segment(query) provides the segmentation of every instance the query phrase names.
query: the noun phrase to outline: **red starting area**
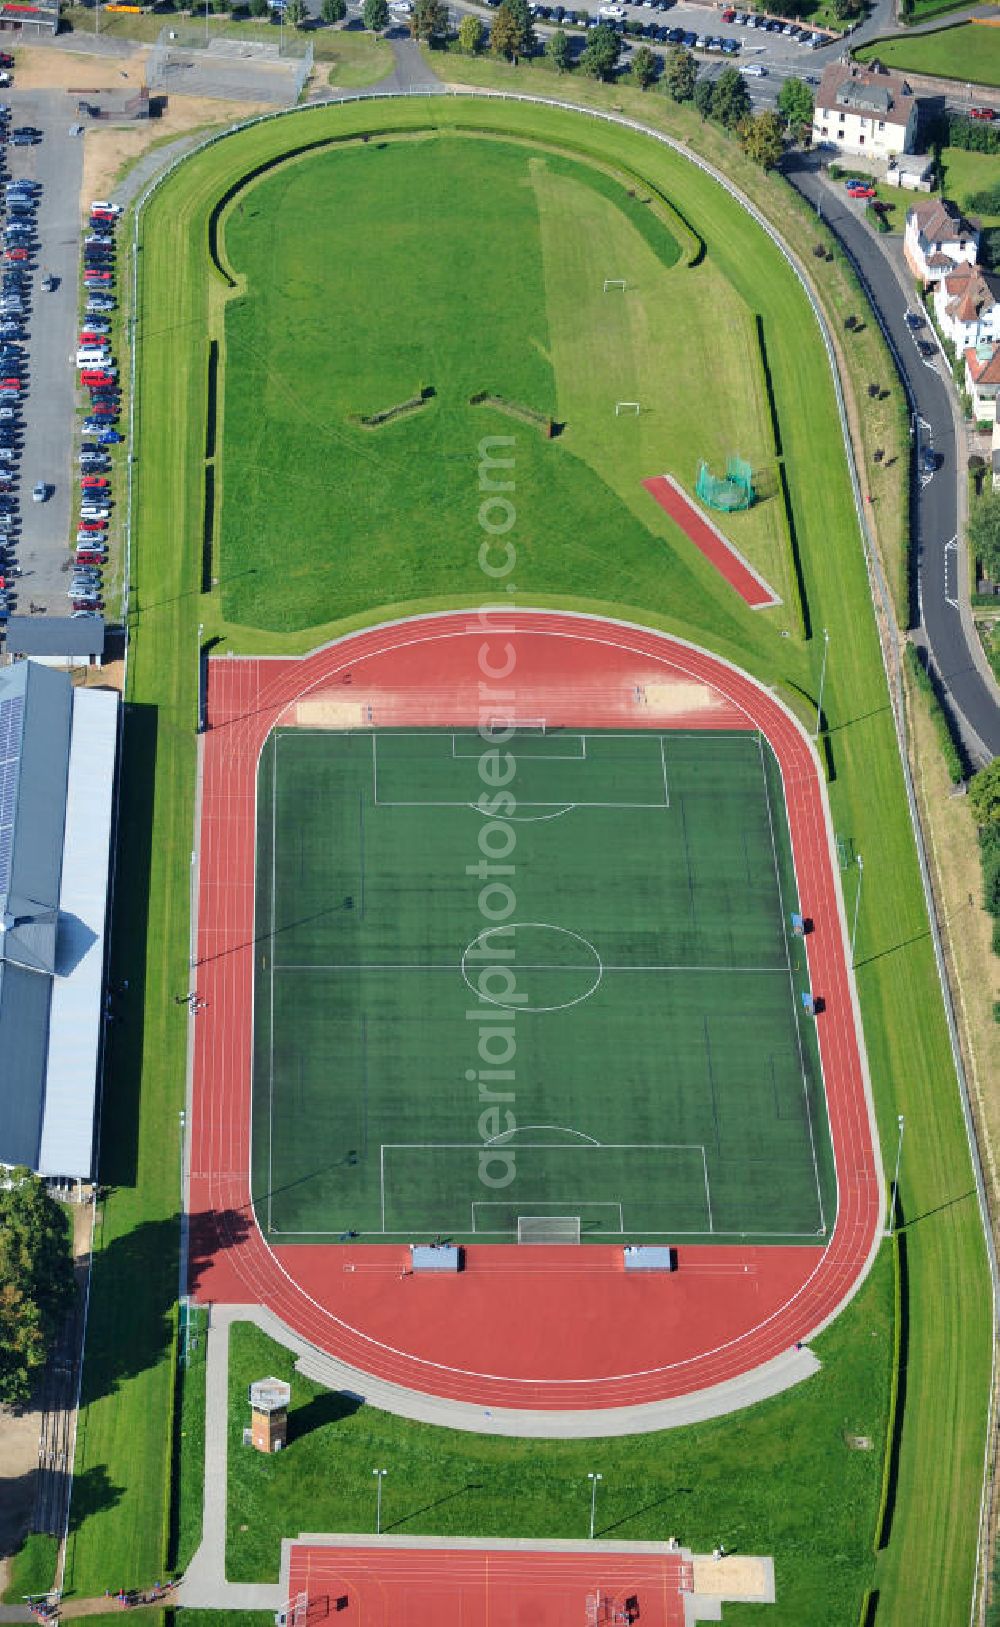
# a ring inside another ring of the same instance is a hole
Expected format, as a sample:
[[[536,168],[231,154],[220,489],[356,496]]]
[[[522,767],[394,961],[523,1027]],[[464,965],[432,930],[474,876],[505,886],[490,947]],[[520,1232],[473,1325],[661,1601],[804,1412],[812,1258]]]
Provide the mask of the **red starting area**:
[[[499,611],[419,617],[353,634],[302,659],[215,658],[208,662],[202,739],[197,936],[191,987],[195,1016],[193,1112],[189,1153],[190,1289],[198,1301],[267,1307],[299,1338],[374,1380],[456,1403],[484,1412],[588,1411],[656,1404],[708,1394],[704,1416],[758,1398],[740,1382],[793,1351],[833,1317],[854,1292],[876,1249],[884,1209],[876,1140],[825,793],[817,758],[804,731],[773,694],[734,666],[678,640],[624,623],[559,612]],[[404,1241],[272,1244],[259,1228],[250,1194],[255,963],[262,944],[255,914],[258,767],[265,741],[276,726],[349,731],[409,728],[477,728],[513,717],[545,720],[549,729],[756,731],[770,744],[780,769],[800,904],[812,927],[803,941],[810,988],[817,992],[816,1029],[836,1176],[836,1214],[821,1240],[794,1243],[676,1242],[676,1271],[627,1271],[620,1245],[467,1244],[461,1273],[413,1273]],[[348,1619],[409,1621],[394,1611]]]
[[[313,1546],[302,1543],[292,1546],[288,1578],[289,1601],[282,1613],[287,1627],[317,1627],[325,1621],[343,1623],[343,1627],[430,1627],[434,1623],[461,1623],[463,1627],[519,1627],[526,1622],[550,1627],[685,1627],[684,1596],[694,1590],[694,1567],[690,1556],[679,1552],[564,1553],[526,1550],[455,1547],[398,1549],[386,1546]]]

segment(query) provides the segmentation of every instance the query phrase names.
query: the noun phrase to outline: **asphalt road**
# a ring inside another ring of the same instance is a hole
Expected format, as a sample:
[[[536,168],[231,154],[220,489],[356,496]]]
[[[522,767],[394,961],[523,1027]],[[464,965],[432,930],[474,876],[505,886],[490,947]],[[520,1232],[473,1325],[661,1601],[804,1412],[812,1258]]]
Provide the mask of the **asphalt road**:
[[[75,412],[74,345],[80,259],[80,195],[82,179],[83,142],[68,134],[74,108],[63,91],[17,92],[9,93],[13,125],[30,124],[44,131],[42,140],[31,148],[9,148],[8,165],[11,178],[30,177],[43,186],[37,211],[38,245],[35,255],[26,349],[28,359],[20,488],[21,531],[17,557],[21,570],[16,609],[25,614],[32,603],[45,606],[49,614],[69,613],[66,586],[72,500],[71,453]],[[47,482],[51,495],[45,503],[33,503],[31,489],[37,481]],[[39,289],[43,269],[60,279],[55,293],[44,293]]]
[[[914,414],[915,446],[930,445],[938,456],[939,468],[933,476],[916,480],[911,508],[919,626],[937,674],[949,694],[971,756],[978,761],[1000,754],[1000,710],[986,681],[973,658],[960,609],[958,566],[958,484],[966,475],[959,466],[950,387],[942,358],[927,361],[918,350],[917,338],[934,339],[928,324],[914,337],[905,321],[905,311],[918,309],[914,301],[908,300],[889,259],[859,215],[860,207],[818,177],[815,159],[801,156],[787,172],[789,180],[814,206],[819,202],[825,219],[850,255],[865,284],[895,356]]]

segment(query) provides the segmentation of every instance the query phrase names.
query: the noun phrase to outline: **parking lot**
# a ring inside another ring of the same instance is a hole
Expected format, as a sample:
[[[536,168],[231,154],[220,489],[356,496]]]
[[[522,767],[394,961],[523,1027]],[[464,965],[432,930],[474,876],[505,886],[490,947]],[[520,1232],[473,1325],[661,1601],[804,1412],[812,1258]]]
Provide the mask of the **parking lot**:
[[[7,147],[7,173],[11,179],[28,178],[40,183],[36,238],[24,328],[23,436],[19,488],[20,538],[16,556],[22,573],[18,585],[18,612],[26,612],[31,604],[44,605],[51,615],[67,612],[65,569],[73,495],[70,458],[75,404],[74,349],[80,246],[79,230],[83,143],[69,132],[71,113],[66,93],[53,91],[18,92],[16,88],[9,95],[13,126],[32,125],[42,136],[32,147]],[[48,487],[48,500],[34,503],[31,490],[40,481]],[[56,280],[53,292],[43,292],[41,284],[45,272]]]

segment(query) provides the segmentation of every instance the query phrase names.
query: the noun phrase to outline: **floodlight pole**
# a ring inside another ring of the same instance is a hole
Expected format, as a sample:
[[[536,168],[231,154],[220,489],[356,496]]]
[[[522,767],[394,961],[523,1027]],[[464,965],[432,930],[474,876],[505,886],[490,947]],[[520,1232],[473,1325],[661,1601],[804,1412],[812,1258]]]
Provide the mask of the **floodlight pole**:
[[[601,1473],[588,1472],[587,1478],[591,1483],[591,1499],[589,1533],[590,1540],[594,1539],[597,1484],[604,1478]]]
[[[902,1148],[905,1125],[904,1115],[900,1114],[897,1119],[898,1129],[898,1137],[897,1150],[894,1174],[892,1185],[887,1233],[890,1238],[894,1235],[895,1221]]]
[[[382,1484],[384,1478],[388,1471],[383,1468],[378,1468],[371,1471],[377,1479],[376,1535],[380,1535],[381,1531]]]
[[[854,905],[852,929],[850,946],[851,952],[851,965],[853,970],[855,963],[855,949],[859,918],[859,914],[864,868],[862,856],[858,853],[856,860],[858,873],[857,882],[857,887]]]
[[[828,630],[824,628],[823,633],[824,644],[817,704],[816,723],[814,734],[814,740],[819,737],[821,726],[823,698],[826,676],[829,642]]]

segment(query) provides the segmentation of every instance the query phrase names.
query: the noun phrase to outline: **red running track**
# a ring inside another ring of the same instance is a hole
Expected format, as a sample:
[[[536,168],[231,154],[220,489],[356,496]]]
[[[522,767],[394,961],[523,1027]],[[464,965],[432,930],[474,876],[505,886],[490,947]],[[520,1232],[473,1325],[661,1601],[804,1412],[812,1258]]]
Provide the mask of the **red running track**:
[[[735,547],[687,496],[672,476],[657,476],[642,482],[643,486],[706,558],[753,610],[778,605],[782,601],[767,583],[749,564]]]
[[[476,1406],[545,1409],[610,1408],[683,1396],[748,1372],[812,1335],[850,1296],[870,1261],[883,1215],[870,1108],[845,956],[845,937],[819,768],[804,733],[773,696],[745,674],[694,647],[648,630],[583,616],[517,611],[488,630],[472,611],[415,619],[355,634],[302,660],[213,659],[209,664],[208,731],[203,739],[197,991],[207,1004],[197,1017],[190,1165],[191,1291],[204,1302],[264,1304],[311,1344],[381,1379]],[[544,717],[553,727],[760,727],[781,764],[802,908],[815,925],[806,942],[811,986],[825,1001],[818,1029],[838,1183],[838,1217],[826,1247],[683,1247],[674,1277],[626,1278],[619,1249],[468,1248],[466,1272],[446,1282],[400,1276],[405,1251],[393,1246],[269,1248],[256,1225],[249,1192],[254,904],[255,787],[258,756],[269,730],[304,697],[345,707],[357,726],[475,726],[479,720],[483,662],[512,676],[492,682],[482,707],[488,716]]]
[[[685,1627],[684,1594],[693,1591],[693,1569],[690,1559],[679,1553],[564,1553],[477,1549],[311,1546],[297,1543],[291,1550],[288,1587],[290,1601],[305,1591],[308,1597],[307,1627],[333,1620],[344,1627],[428,1627],[446,1623],[474,1627],[580,1627],[591,1618],[609,1627],[632,1600],[631,1617],[643,1627]],[[611,1608],[593,1618],[588,1616],[588,1598]]]

